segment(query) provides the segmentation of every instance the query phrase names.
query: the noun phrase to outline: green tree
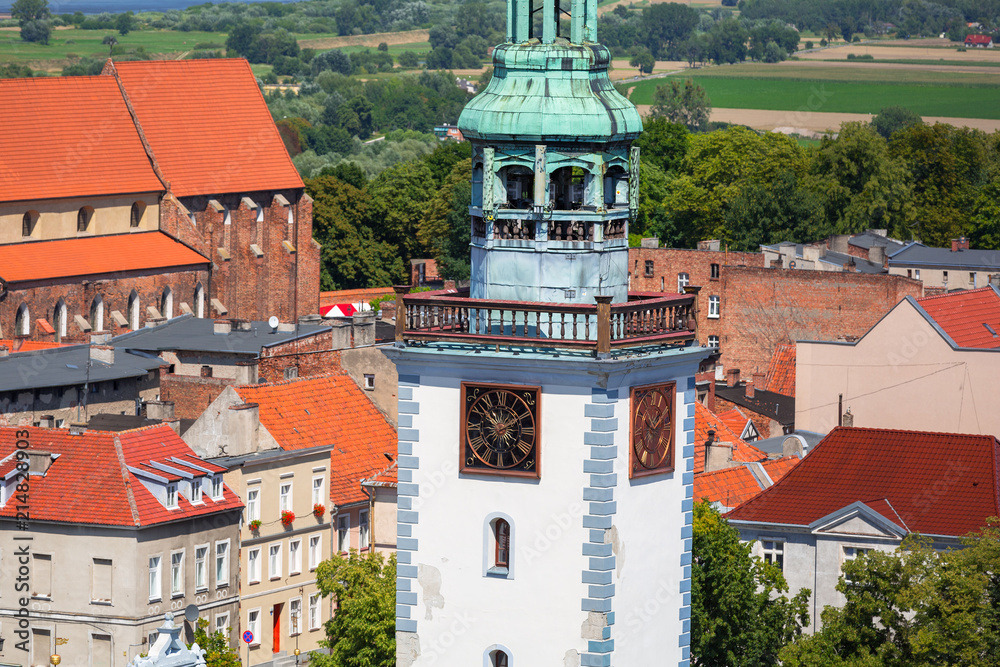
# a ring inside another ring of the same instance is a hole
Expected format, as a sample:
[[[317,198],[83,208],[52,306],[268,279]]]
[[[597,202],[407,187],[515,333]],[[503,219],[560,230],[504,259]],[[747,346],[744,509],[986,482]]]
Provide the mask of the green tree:
[[[378,221],[378,236],[399,250],[404,261],[421,257],[426,247],[418,241],[417,230],[426,209],[437,190],[431,170],[422,160],[395,165],[385,170],[369,183],[366,189],[374,219]]]
[[[381,553],[373,552],[360,554],[352,550],[348,556],[337,555],[321,563],[317,569],[317,584],[324,596],[332,595],[336,603],[336,613],[325,625],[327,639],[320,643],[331,649],[331,656],[313,654],[309,667],[396,667],[395,641],[396,555],[391,553],[387,562]]]
[[[734,249],[755,252],[759,251],[761,245],[792,241],[806,242],[827,237],[835,231],[826,219],[823,199],[819,194],[803,185],[802,180],[794,171],[788,170],[778,174],[776,179],[769,183],[750,183],[741,188],[730,204],[725,215],[726,227],[731,230]]]
[[[455,164],[445,182],[429,205],[417,231],[418,238],[423,245],[430,249],[438,264],[442,277],[455,280],[468,280],[471,270],[469,251],[471,239],[470,222],[468,210],[471,203],[471,157]]]
[[[238,653],[238,649],[230,647],[229,642],[225,634],[220,630],[211,635],[207,633],[208,619],[199,618],[197,624],[194,635],[194,642],[201,648],[205,650],[206,667],[241,667],[242,663]]]
[[[1000,180],[995,180],[983,188],[971,211],[970,227],[968,235],[971,247],[982,249],[1000,250]]]
[[[16,0],[11,6],[11,17],[17,21],[22,28],[25,23],[33,21],[45,20],[51,17],[47,0]]]
[[[653,55],[662,59],[675,59],[677,46],[691,35],[698,24],[699,18],[698,11],[684,4],[672,2],[653,4],[643,9],[641,18],[642,34],[641,40]]]
[[[640,74],[644,74],[652,73],[655,66],[655,59],[652,53],[646,47],[637,47],[634,51],[628,65],[639,69]]]
[[[771,564],[750,556],[751,545],[740,542],[739,532],[729,524],[705,501],[694,506],[691,580],[692,584],[691,638],[692,663],[702,667],[760,667],[777,664],[778,651],[800,634],[802,626],[809,623],[807,608],[810,591],[805,588],[790,599],[783,594],[789,591],[780,569]]]
[[[735,18],[727,18],[715,23],[709,33],[710,37],[709,56],[718,64],[731,64],[744,61],[747,56],[747,43],[749,34],[746,28]]]
[[[643,120],[643,132],[634,143],[641,149],[642,162],[647,163],[651,162],[665,172],[676,171],[682,166],[689,144],[690,135],[684,124],[672,122],[667,118],[662,116],[652,116]]]
[[[654,103],[650,115],[654,118],[664,118],[672,122],[684,125],[691,130],[700,130],[707,126],[711,113],[712,106],[710,100],[702,87],[694,84],[692,80],[688,78],[682,86],[677,80],[672,80],[667,84],[657,86],[654,95]]]
[[[249,53],[254,40],[261,31],[261,27],[256,22],[241,20],[231,28],[225,44],[227,49],[232,52],[241,56],[246,57]]]
[[[400,67],[407,68],[416,68],[419,64],[419,57],[417,53],[412,51],[403,51],[397,58]]]
[[[879,134],[888,141],[895,132],[909,127],[923,123],[921,116],[907,108],[899,106],[890,106],[882,109],[872,120],[872,125]]]
[[[133,11],[128,11],[119,14],[115,17],[114,26],[120,35],[124,36],[135,29],[136,25],[136,20]]]
[[[21,25],[20,36],[23,41],[43,44],[48,45],[51,34],[51,25],[48,21],[42,20],[34,20],[25,22]]]

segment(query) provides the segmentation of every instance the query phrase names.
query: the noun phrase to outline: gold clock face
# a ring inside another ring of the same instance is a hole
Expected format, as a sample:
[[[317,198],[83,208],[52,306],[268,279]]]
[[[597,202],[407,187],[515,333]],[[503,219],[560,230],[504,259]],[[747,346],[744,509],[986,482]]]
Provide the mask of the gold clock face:
[[[535,474],[536,469],[538,388],[489,385],[463,385],[464,414],[463,419],[463,469],[481,471],[508,471]]]
[[[632,394],[631,477],[673,470],[674,414],[673,408],[674,394],[674,383],[669,383],[650,387],[634,388]]]

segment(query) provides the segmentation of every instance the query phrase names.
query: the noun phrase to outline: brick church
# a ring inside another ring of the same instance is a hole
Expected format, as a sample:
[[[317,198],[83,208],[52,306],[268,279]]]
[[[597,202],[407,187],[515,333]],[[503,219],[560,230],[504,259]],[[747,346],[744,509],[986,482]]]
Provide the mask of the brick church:
[[[319,246],[312,238],[312,203],[284,147],[249,65],[243,59],[107,63],[101,76],[0,80],[0,108],[4,108],[5,126],[0,136],[0,337],[82,342],[93,332],[121,333],[186,313],[209,318],[266,319],[273,315],[285,323],[319,311]]]

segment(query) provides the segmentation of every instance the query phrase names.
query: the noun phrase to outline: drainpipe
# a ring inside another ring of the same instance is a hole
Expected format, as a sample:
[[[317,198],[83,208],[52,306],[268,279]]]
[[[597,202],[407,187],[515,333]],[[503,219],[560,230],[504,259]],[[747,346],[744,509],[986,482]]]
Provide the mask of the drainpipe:
[[[369,551],[373,554],[376,550],[376,544],[374,526],[375,525],[374,518],[374,490],[370,490],[366,485],[362,484],[361,488],[368,498],[369,512],[368,516],[369,520]]]

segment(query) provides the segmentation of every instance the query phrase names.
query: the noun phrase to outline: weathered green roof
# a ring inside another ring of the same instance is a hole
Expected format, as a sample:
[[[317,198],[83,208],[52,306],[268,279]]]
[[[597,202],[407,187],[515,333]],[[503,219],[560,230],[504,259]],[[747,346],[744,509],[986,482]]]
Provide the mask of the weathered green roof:
[[[560,40],[552,45],[533,40],[525,43],[500,45],[494,51],[494,75],[487,88],[466,105],[458,121],[458,126],[466,138],[497,141],[508,140],[585,143],[633,140],[642,130],[642,121],[635,106],[614,89],[608,76],[610,53],[607,48],[597,44],[576,45]]]

